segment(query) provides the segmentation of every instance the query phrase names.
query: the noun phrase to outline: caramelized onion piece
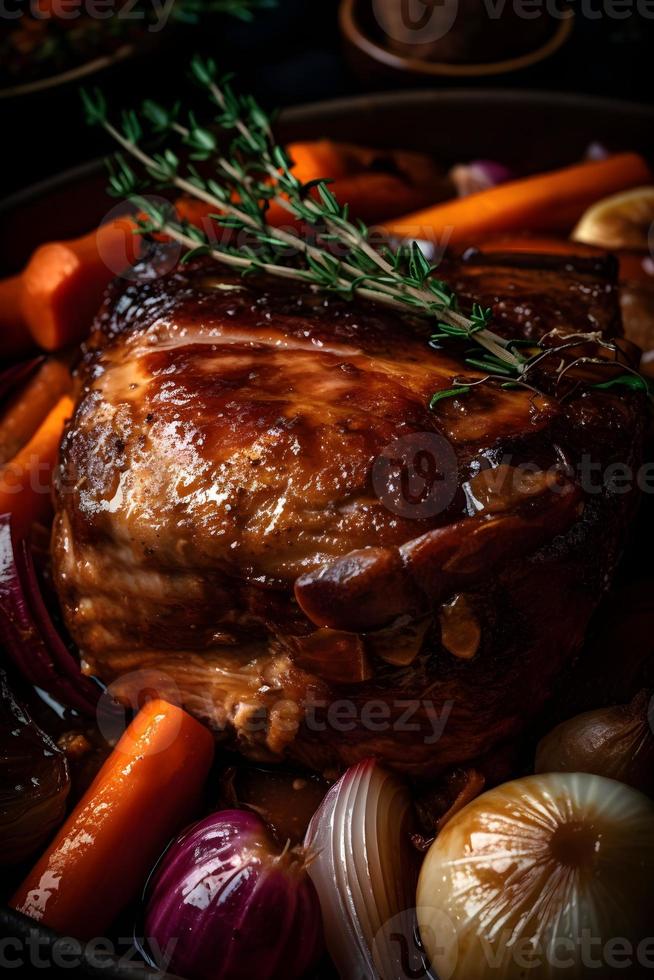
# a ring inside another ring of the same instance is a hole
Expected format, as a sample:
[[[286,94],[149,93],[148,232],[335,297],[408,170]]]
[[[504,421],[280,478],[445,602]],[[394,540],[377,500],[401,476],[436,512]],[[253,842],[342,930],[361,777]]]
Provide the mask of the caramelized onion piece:
[[[486,792],[450,819],[428,852],[420,876],[417,894],[417,917],[422,943],[435,973],[443,980],[515,980],[525,977],[535,980],[565,976],[567,980],[589,977],[642,976],[643,957],[651,957],[651,911],[654,906],[654,804],[646,796],[621,783],[590,774],[558,773],[521,778]]]
[[[628,784],[654,796],[654,699],[647,691],[641,691],[630,704],[610,707],[587,712],[576,716],[557,726],[539,742],[536,757],[536,772],[585,772],[605,776]]]
[[[34,853],[63,819],[70,785],[66,759],[54,743],[34,722],[25,709],[13,696],[4,671],[0,672],[0,865],[17,864]]]

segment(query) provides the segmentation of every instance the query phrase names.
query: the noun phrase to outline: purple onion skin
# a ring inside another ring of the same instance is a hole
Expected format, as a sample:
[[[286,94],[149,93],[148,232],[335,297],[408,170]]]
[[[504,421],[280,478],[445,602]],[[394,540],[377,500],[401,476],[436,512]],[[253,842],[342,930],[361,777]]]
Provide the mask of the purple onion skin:
[[[175,946],[165,968],[190,980],[299,980],[317,961],[323,949],[321,912],[315,888],[306,873],[301,855],[290,851],[279,855],[261,818],[246,810],[229,810],[214,813],[188,828],[167,850],[147,889],[144,932],[150,956],[155,945],[162,952]]]
[[[90,678],[83,675],[78,661],[68,649],[51,620],[42,597],[27,540],[14,540],[11,528],[11,515],[3,513],[0,517],[0,642],[27,681],[42,688],[63,704],[91,717],[95,717],[100,688]]]

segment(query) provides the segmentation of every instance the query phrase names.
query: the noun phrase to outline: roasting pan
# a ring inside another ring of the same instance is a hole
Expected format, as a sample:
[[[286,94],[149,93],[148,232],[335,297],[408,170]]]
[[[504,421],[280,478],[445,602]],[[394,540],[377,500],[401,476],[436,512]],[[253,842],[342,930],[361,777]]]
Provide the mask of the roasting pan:
[[[654,107],[578,95],[497,89],[475,91],[450,89],[365,95],[294,107],[283,112],[278,121],[278,133],[283,140],[330,138],[387,148],[415,149],[433,153],[444,165],[477,158],[497,159],[526,173],[558,167],[580,158],[590,143],[599,143],[611,150],[636,150],[654,161]],[[105,194],[106,181],[104,163],[96,159],[15,194],[0,204],[0,276],[19,270],[35,246],[44,241],[81,235],[97,224],[116,203]],[[654,525],[654,501],[648,498],[638,521],[632,544],[624,558],[613,596],[606,601],[619,607],[624,583],[636,584],[643,594],[654,594],[654,579],[646,545]],[[87,965],[55,971],[53,975],[103,977],[109,980],[132,980],[153,977],[174,980],[173,976],[130,963],[106,962],[100,968]],[[10,909],[0,909],[0,936],[25,939],[32,933],[45,960],[58,937],[51,930],[37,926]],[[625,677],[629,672],[628,636],[623,650],[617,651]],[[654,603],[645,628],[654,628]]]
[[[570,94],[494,89],[476,91],[451,89],[361,95],[291,108],[280,114],[277,129],[283,140],[328,138],[386,148],[405,148],[432,153],[446,165],[478,158],[496,159],[527,173],[557,168],[582,157],[590,143],[599,143],[611,150],[635,150],[654,160],[654,107]],[[80,235],[99,222],[115,202],[105,194],[105,165],[99,160],[86,163],[17,193],[0,203],[0,275],[11,274],[22,266],[35,246],[44,241]]]

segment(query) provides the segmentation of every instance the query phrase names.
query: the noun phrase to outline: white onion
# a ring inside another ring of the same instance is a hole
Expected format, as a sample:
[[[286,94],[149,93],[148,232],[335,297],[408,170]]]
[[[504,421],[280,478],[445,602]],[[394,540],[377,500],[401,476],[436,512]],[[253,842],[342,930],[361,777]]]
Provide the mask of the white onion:
[[[308,872],[318,892],[328,950],[343,980],[369,980],[374,977],[391,980],[405,975],[401,964],[413,932],[415,896],[417,873],[416,861],[410,840],[412,805],[408,790],[397,777],[384,770],[373,760],[366,760],[350,768],[330,790],[310,823],[305,841],[309,854]]]
[[[557,773],[521,778],[483,794],[454,816],[434,842],[424,862],[418,886],[417,915],[422,943],[440,980],[499,980],[559,978],[634,976],[623,965],[630,958],[638,977],[654,965],[654,894],[654,803],[637,791],[613,780],[589,774]]]

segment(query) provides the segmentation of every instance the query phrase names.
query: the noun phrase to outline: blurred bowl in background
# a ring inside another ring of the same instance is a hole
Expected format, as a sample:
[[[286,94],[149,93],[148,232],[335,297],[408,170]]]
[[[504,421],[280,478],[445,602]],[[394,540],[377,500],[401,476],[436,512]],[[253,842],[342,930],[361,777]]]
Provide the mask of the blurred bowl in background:
[[[109,54],[99,56],[67,70],[52,74],[26,82],[0,87],[0,100],[13,99],[36,94],[71,84],[79,83],[91,76],[96,76],[108,69],[113,67],[134,56],[137,52],[136,46],[132,43],[127,43]],[[151,50],[149,45],[147,51]]]
[[[543,7],[539,16],[526,18],[518,4],[505,4],[494,17],[489,5],[481,0],[340,0],[339,21],[349,64],[360,80],[368,84],[414,85],[420,81],[449,78],[458,82],[494,76],[505,76],[532,68],[557,53],[571,35],[575,13],[567,9],[555,18]]]

